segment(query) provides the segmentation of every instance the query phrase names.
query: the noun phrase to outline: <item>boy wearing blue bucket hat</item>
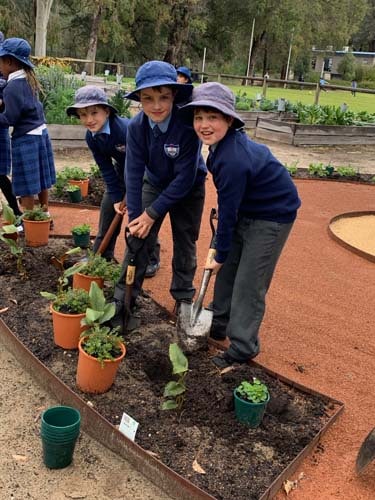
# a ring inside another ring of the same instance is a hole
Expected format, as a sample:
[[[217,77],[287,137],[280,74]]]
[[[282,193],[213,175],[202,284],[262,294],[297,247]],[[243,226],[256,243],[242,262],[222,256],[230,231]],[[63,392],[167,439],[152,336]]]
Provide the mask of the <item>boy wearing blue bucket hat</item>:
[[[3,100],[2,113],[0,113],[0,128],[13,127],[11,142],[12,158],[12,177],[14,193],[22,198],[22,205],[27,209],[32,209],[34,205],[34,196],[38,195],[39,201],[44,210],[48,211],[48,190],[55,182],[55,169],[52,149],[45,122],[43,108],[38,96],[40,87],[33,70],[33,65],[30,60],[31,47],[26,40],[19,38],[9,38],[4,41],[0,47],[0,71],[8,81],[3,92]]]
[[[200,151],[200,143],[192,127],[183,123],[177,115],[177,104],[188,100],[191,95],[192,85],[177,84],[177,73],[174,67],[168,63],[160,61],[150,61],[141,66],[136,73],[136,89],[125,96],[141,103],[143,110],[129,122],[127,138],[126,174],[127,202],[132,248],[136,250],[136,272],[132,298],[134,303],[141,290],[148,260],[148,248],[154,246],[163,220],[169,213],[174,245],[170,291],[176,302],[176,306],[183,301],[191,302],[195,292],[193,281],[196,268],[196,242],[198,238],[204,201],[206,170]],[[116,286],[114,296],[116,300],[117,316],[121,316],[121,308],[124,301],[124,282],[129,256],[127,252],[124,259],[122,276]]]
[[[184,66],[181,66],[177,68],[177,79],[178,83],[182,83],[184,84],[188,83],[190,84],[192,83],[192,79],[191,72],[189,68]]]
[[[266,146],[252,142],[241,128],[245,125],[235,110],[235,98],[229,87],[214,82],[201,85],[194,89],[191,102],[180,109],[180,114],[187,123],[193,123],[197,135],[209,148],[207,166],[212,175],[218,198],[218,219],[215,260],[206,267],[217,273],[214,290],[213,317],[210,335],[214,340],[230,339],[230,346],[224,354],[213,358],[213,362],[221,369],[237,362],[242,363],[256,356],[260,349],[258,334],[265,310],[265,298],[279,257],[293,225],[300,202],[297,191],[286,168],[275,158]]]

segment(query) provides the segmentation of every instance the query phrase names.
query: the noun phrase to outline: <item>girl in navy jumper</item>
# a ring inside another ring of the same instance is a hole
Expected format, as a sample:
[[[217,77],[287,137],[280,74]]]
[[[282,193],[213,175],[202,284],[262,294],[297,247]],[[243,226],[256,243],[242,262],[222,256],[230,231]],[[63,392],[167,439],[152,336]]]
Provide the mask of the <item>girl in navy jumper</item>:
[[[133,290],[133,303],[140,292],[147,265],[147,252],[149,247],[154,245],[163,220],[168,213],[170,218],[174,247],[172,265],[172,280],[170,291],[177,304],[182,301],[191,301],[194,294],[193,280],[196,268],[196,242],[199,232],[204,200],[206,169],[200,155],[200,145],[192,127],[184,124],[177,115],[176,103],[187,101],[191,93],[192,85],[177,84],[177,73],[172,65],[159,61],[151,61],[140,67],[136,75],[136,89],[125,97],[141,102],[143,110],[131,120],[128,128],[126,166],[127,207],[133,248],[138,248],[136,263],[136,275]],[[116,287],[114,296],[117,301],[117,309],[119,313],[124,299],[124,279],[129,257],[127,252],[123,266],[123,273]]]
[[[0,71],[8,81],[3,92],[2,114],[0,112],[0,128],[7,129],[10,125],[13,129],[11,142],[12,158],[12,178],[14,193],[22,198],[22,205],[27,209],[32,209],[34,205],[34,195],[38,195],[40,204],[47,212],[48,208],[48,189],[55,183],[55,170],[52,149],[45,123],[42,105],[38,98],[39,84],[35,76],[32,64],[29,59],[31,48],[27,41],[19,38],[9,38],[4,41],[0,48]]]
[[[260,349],[258,334],[265,310],[265,298],[279,257],[293,225],[300,202],[297,191],[285,167],[275,158],[267,147],[251,141],[243,131],[238,130],[245,125],[234,110],[235,99],[230,89],[218,83],[206,83],[193,90],[192,102],[183,107],[180,112],[183,118],[189,123],[193,122],[195,131],[204,144],[209,145],[208,169],[212,174],[218,197],[218,221],[215,258],[209,267],[217,275],[214,288],[213,317],[210,336],[218,341],[229,337],[230,346],[222,356],[214,356],[213,361],[217,367],[224,368],[236,362],[242,363],[256,356]]]
[[[11,182],[8,176],[10,174],[11,166],[10,144],[9,129],[7,128],[0,128],[0,189],[5,197],[9,205],[13,210],[15,215],[18,216],[22,214],[18,205],[17,199],[14,195]],[[0,102],[2,102],[3,89],[6,85],[6,81],[0,72]],[[4,36],[2,32],[0,32],[0,44],[4,41]]]

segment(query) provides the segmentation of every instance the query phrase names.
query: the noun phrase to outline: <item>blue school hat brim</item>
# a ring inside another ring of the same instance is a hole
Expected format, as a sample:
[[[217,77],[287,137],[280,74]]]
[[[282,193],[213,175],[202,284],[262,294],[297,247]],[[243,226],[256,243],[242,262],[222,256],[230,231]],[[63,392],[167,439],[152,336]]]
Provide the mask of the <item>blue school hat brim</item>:
[[[167,86],[172,88],[177,92],[174,101],[177,103],[187,102],[190,98],[193,90],[193,84],[181,84],[177,83],[177,71],[171,64],[161,61],[149,61],[140,67],[137,72],[135,78],[136,86],[135,90],[125,95],[125,98],[139,102],[140,100],[139,92],[144,89],[154,87]]]
[[[75,100],[74,104],[65,109],[68,116],[74,116],[79,117],[77,109],[87,108],[87,107],[100,105],[106,107],[113,114],[119,113],[115,107],[108,103],[108,99],[106,94],[104,90],[96,86],[92,85],[87,85],[78,89],[75,94]]]
[[[233,118],[233,128],[238,129],[244,127],[245,123],[235,111],[235,98],[232,92],[228,87],[216,82],[207,82],[209,83],[202,84],[194,89],[191,101],[187,104],[179,109],[179,114],[181,118],[185,123],[192,124],[194,115],[194,109],[198,107],[215,109],[223,114]]]
[[[34,68],[34,66],[29,59],[31,51],[31,47],[29,43],[25,40],[20,38],[10,38],[4,40],[0,47],[0,57],[11,56],[30,68]]]

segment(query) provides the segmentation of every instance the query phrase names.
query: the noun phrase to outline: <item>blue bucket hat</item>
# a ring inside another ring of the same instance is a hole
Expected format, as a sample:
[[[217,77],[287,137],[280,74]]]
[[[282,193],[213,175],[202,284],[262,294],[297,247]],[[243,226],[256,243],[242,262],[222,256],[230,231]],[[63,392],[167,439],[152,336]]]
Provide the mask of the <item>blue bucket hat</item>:
[[[235,98],[233,92],[226,86],[216,82],[208,82],[194,88],[192,96],[191,102],[180,108],[179,113],[182,119],[190,125],[193,121],[194,108],[199,107],[208,107],[219,111],[225,115],[232,117],[234,119],[233,126],[236,129],[242,128],[245,124],[235,110]]]
[[[149,61],[141,66],[137,71],[135,79],[136,86],[135,90],[125,95],[125,98],[140,102],[139,93],[140,90],[152,87],[167,86],[174,88],[177,92],[175,99],[176,103],[186,102],[190,98],[193,87],[191,84],[179,84],[177,81],[177,71],[171,64],[161,61]]]
[[[99,105],[108,107],[111,113],[117,113],[117,109],[108,103],[108,99],[106,94],[103,89],[93,85],[87,85],[78,89],[75,94],[75,101],[73,105],[69,106],[66,110],[67,116],[77,116],[77,109],[85,108],[91,106]]]
[[[23,64],[31,68],[34,68],[34,66],[29,59],[31,51],[31,47],[29,43],[25,40],[20,38],[9,38],[4,40],[0,46],[0,57],[9,56],[13,57],[19,61]]]
[[[192,83],[192,78],[190,69],[187,67],[181,66],[177,68],[177,74],[181,74],[187,78],[189,83]]]

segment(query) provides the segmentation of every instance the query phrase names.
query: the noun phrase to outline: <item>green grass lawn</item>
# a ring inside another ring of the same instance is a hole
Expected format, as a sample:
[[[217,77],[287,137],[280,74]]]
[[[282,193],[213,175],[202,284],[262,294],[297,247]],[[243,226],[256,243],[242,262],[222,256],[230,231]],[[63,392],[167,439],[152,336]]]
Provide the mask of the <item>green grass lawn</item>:
[[[319,98],[319,104],[324,105],[339,106],[344,103],[348,104],[348,109],[356,112],[361,111],[366,111],[370,113],[375,113],[375,94],[361,94],[357,92],[355,98],[349,91],[329,90],[327,92],[321,91]],[[266,99],[275,100],[279,98],[284,98],[292,103],[300,102],[304,104],[314,104],[315,92],[315,88],[301,90],[267,87]],[[257,93],[262,93],[262,87],[256,86],[251,86],[229,85],[234,94],[247,92],[248,97],[255,98]],[[134,89],[134,79],[130,78],[123,78],[123,84],[127,89],[130,85]]]

